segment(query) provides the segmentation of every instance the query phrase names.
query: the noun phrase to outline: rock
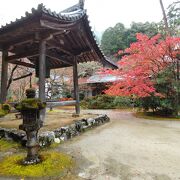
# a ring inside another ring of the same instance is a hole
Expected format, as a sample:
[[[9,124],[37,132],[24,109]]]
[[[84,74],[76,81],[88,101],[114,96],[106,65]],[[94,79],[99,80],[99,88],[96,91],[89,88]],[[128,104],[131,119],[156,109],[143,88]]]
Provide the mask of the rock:
[[[0,128],[0,139],[5,137],[5,132],[4,128]]]
[[[60,140],[65,141],[69,138],[67,136],[66,133],[63,133],[60,138]]]
[[[44,132],[39,135],[39,142],[40,146],[47,146],[51,145],[54,141],[55,137],[55,133],[52,131],[46,131],[48,132]]]
[[[62,132],[61,128],[59,128],[55,130],[54,129],[55,137],[59,138],[62,134]]]
[[[82,119],[75,122],[68,126],[58,128],[53,131],[42,132],[39,136],[39,142],[40,146],[48,146],[52,144],[53,142],[60,143],[61,141],[65,141],[79,134],[84,131],[85,131],[85,129],[94,127],[106,122],[110,121],[109,117],[106,115],[100,115],[94,118]],[[0,139],[2,138],[11,139],[15,141],[21,142],[21,144],[25,146],[27,141],[27,138],[25,134],[21,132],[16,129],[12,129],[0,128]]]
[[[67,139],[71,138],[71,134],[69,126],[66,126],[61,128],[62,135],[61,136],[65,138],[66,141]]]
[[[64,137],[60,137],[60,140],[63,141],[66,139]]]
[[[70,125],[69,128],[71,138],[79,134],[76,129],[76,123],[75,125],[74,123]]]
[[[95,120],[92,118],[88,118],[87,121],[89,127],[91,127],[95,124]]]
[[[60,139],[59,138],[55,138],[54,141],[54,142],[59,144],[60,143]]]
[[[76,121],[75,123],[76,129],[78,132],[82,132],[83,128],[82,127],[82,122],[80,121]]]
[[[26,134],[21,140],[21,142],[22,146],[26,146],[27,138]]]

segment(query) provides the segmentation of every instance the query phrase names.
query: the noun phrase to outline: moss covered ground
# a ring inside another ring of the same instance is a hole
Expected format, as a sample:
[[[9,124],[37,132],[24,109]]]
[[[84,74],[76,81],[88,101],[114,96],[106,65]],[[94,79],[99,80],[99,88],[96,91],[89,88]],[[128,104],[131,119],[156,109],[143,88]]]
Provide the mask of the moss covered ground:
[[[164,117],[152,114],[154,113],[152,112],[136,112],[138,113],[134,113],[134,116],[138,118],[140,118],[152,120],[158,120],[173,121],[180,121],[180,117]]]
[[[34,165],[22,165],[22,161],[26,156],[26,152],[23,148],[23,152],[21,145],[18,144],[12,141],[8,141],[3,139],[0,139],[0,156],[1,154],[0,163],[0,177],[17,177],[21,179],[23,179],[26,177],[36,178],[41,177],[39,178],[48,177],[60,177],[66,175],[66,171],[67,172],[73,168],[74,164],[74,163],[71,157],[65,154],[54,151],[57,146],[56,144],[51,146],[50,148],[41,149],[40,152],[40,158],[42,161],[41,163]]]
[[[67,170],[71,169],[73,165],[73,162],[71,158],[67,155],[61,153],[55,152],[42,152],[40,156],[42,161],[41,163],[34,165],[30,165],[26,166],[21,164],[21,163],[25,156],[25,154],[19,154],[6,157],[1,161],[0,166],[0,176],[7,176],[26,177],[44,177],[59,176],[63,175],[63,173],[67,172]]]
[[[0,139],[0,152],[9,151],[7,150],[16,149],[20,147],[20,145],[19,144],[15,142],[10,140],[8,141],[4,139]]]

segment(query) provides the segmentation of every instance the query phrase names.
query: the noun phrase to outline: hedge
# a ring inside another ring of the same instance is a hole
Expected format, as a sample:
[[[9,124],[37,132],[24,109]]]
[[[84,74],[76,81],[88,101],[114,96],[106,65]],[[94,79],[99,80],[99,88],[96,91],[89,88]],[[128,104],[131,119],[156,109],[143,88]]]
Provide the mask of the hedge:
[[[99,96],[94,96],[86,98],[82,101],[81,102],[81,106],[82,108],[93,109],[108,109],[123,108],[127,108],[132,107],[132,103],[130,98],[117,96],[101,95],[97,95]]]

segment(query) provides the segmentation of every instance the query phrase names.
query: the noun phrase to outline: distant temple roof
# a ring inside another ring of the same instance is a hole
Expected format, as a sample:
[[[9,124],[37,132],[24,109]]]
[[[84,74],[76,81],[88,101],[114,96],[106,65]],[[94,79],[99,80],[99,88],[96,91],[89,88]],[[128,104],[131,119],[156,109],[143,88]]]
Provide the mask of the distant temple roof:
[[[94,75],[88,78],[87,80],[87,84],[98,83],[104,83],[113,82],[123,79],[121,77],[112,75],[110,74],[105,75],[103,74],[104,75],[99,74],[95,74],[97,75]]]
[[[121,80],[122,78],[122,77],[109,74],[103,75],[105,74],[96,74],[94,75],[93,75],[89,77],[80,78],[79,80],[79,84],[83,85],[85,84],[89,84],[104,83],[110,83]]]
[[[97,61],[101,62],[104,66],[116,69],[117,65],[106,58],[97,43],[94,35],[89,24],[88,17],[84,8],[84,1],[80,0],[79,3],[58,13],[46,8],[43,4],[38,5],[37,9],[32,8],[31,13],[26,12],[24,17],[22,17],[14,22],[11,22],[0,28],[0,50],[5,49],[14,54],[8,58],[9,62],[34,68],[38,67],[39,51],[39,46],[38,42],[45,37],[47,40],[47,45],[46,64],[49,69],[59,68],[71,66],[73,65],[73,57],[76,56],[78,64],[89,61]],[[18,61],[20,59],[26,57],[29,59],[31,63],[26,63]]]

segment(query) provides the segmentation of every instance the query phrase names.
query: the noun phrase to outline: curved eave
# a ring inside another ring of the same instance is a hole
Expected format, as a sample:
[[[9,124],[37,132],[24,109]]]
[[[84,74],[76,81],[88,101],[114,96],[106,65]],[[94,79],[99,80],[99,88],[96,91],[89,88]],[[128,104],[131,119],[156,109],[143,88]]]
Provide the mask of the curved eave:
[[[84,25],[87,31],[87,35],[88,35],[92,45],[93,45],[93,47],[95,51],[100,59],[100,60],[104,67],[108,68],[117,69],[118,69],[118,66],[113,62],[108,59],[107,58],[104,54],[96,40],[96,38],[92,30],[91,29],[91,25],[90,27],[88,17],[86,14],[83,19],[84,19]]]
[[[2,25],[0,29],[0,33],[2,33],[7,30],[14,27],[22,24],[30,19],[33,19],[35,17],[42,16],[43,14],[54,18],[58,21],[69,22],[74,22],[80,19],[86,14],[86,10],[82,9],[79,9],[81,10],[74,13],[65,13],[59,12],[61,13],[56,13],[54,10],[53,13],[50,9],[46,9],[44,5],[43,4],[39,4],[37,8],[38,9],[33,8],[32,7],[31,12],[25,12],[25,16],[21,16],[21,18],[17,19],[16,17],[16,20],[12,22],[12,20],[10,23],[6,23],[6,25]]]

